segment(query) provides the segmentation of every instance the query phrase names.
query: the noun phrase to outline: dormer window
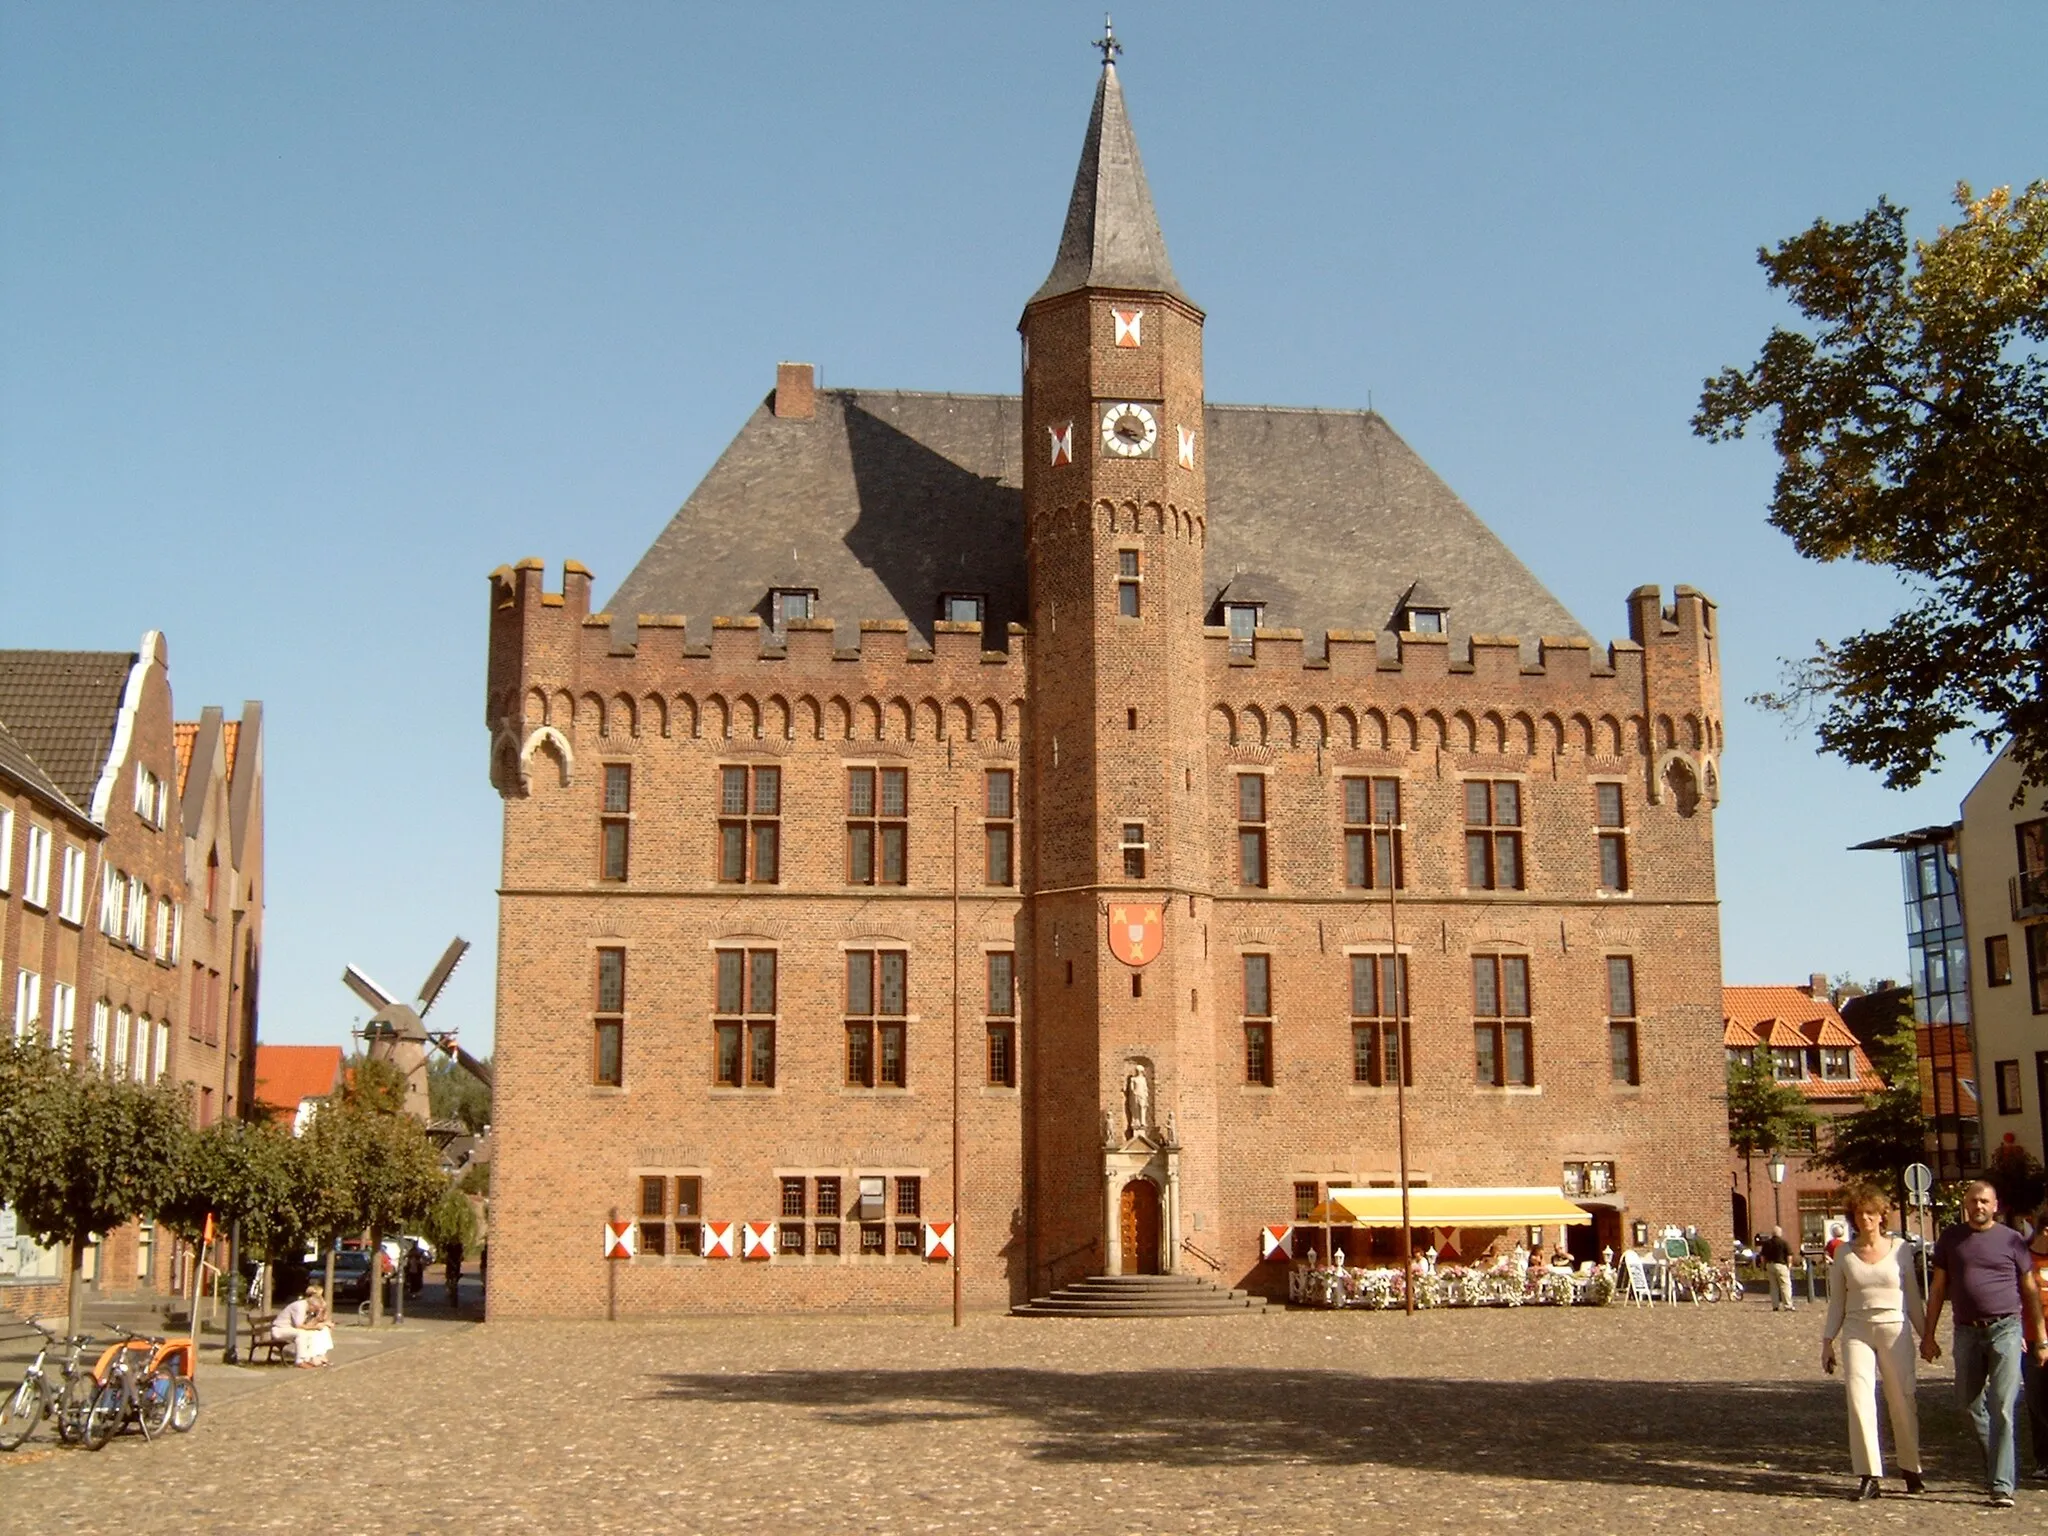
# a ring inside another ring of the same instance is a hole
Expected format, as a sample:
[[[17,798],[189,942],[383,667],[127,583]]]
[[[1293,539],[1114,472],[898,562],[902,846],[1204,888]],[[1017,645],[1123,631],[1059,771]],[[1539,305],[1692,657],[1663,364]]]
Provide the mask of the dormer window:
[[[1443,634],[1447,632],[1448,606],[1421,581],[1417,579],[1404,594],[1396,609],[1394,627],[1398,632],[1429,634]]]
[[[1222,605],[1224,620],[1229,632],[1229,645],[1232,653],[1249,655],[1253,652],[1255,635],[1262,622],[1264,604],[1237,602],[1227,602]]]
[[[772,590],[770,596],[770,627],[776,632],[782,632],[790,620],[808,620],[814,617],[818,589],[796,588],[778,588]]]
[[[985,623],[986,598],[982,593],[947,593],[942,596],[940,606],[940,616],[944,621],[952,623]]]

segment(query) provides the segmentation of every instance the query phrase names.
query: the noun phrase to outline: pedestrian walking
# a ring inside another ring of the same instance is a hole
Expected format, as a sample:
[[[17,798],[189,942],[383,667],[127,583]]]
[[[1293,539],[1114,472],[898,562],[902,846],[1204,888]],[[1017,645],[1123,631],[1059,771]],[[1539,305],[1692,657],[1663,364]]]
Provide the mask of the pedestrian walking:
[[[2040,1289],[2026,1239],[1997,1220],[1998,1196],[1990,1182],[1977,1179],[1966,1188],[1963,1221],[1946,1228],[1937,1244],[1921,1350],[1928,1361],[1939,1358],[1936,1330],[1945,1302],[1953,1295],[1956,1313],[1954,1332],[1957,1390],[1984,1451],[1990,1505],[1999,1508],[2013,1508],[2018,1467],[2018,1422],[2022,1353],[2032,1353],[2037,1366],[2048,1365],[2048,1321],[2044,1321]]]
[[[1792,1250],[1785,1238],[1781,1227],[1774,1227],[1758,1246],[1758,1258],[1767,1270],[1773,1311],[1794,1309],[1791,1269]]]
[[[1878,1426],[1878,1389],[1881,1381],[1897,1461],[1908,1494],[1923,1492],[1915,1391],[1914,1335],[1925,1333],[1927,1319],[1917,1277],[1904,1242],[1883,1231],[1889,1202],[1873,1188],[1858,1185],[1846,1192],[1845,1206],[1856,1232],[1835,1254],[1828,1276],[1829,1305],[1821,1349],[1822,1368],[1832,1375],[1838,1363],[1837,1342],[1840,1338],[1852,1466],[1860,1479],[1852,1498],[1861,1501],[1880,1497],[1883,1468]]]
[[[458,1305],[460,1277],[464,1255],[464,1247],[460,1241],[452,1240],[443,1245],[444,1270],[449,1304],[451,1308]]]
[[[2048,1366],[2042,1363],[2036,1352],[2029,1351],[2024,1360],[2023,1377],[2033,1463],[2033,1479],[2048,1482]],[[2028,1248],[2044,1310],[2048,1310],[2048,1202],[2035,1209],[2032,1233]]]

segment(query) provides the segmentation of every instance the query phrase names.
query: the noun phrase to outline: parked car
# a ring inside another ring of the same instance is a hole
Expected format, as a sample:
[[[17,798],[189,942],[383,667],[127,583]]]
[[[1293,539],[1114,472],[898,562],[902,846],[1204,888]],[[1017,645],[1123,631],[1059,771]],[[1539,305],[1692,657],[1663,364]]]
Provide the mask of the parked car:
[[[334,1289],[330,1301],[333,1306],[352,1305],[368,1299],[372,1256],[368,1251],[360,1249],[338,1249],[334,1254]],[[325,1256],[316,1256],[308,1261],[312,1273],[316,1276],[324,1272]]]

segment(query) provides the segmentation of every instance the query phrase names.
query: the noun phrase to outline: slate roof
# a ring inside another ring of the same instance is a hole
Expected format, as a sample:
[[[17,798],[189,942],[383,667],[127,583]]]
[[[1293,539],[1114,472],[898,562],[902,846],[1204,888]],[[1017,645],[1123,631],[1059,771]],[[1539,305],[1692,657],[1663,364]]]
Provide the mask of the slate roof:
[[[707,643],[714,616],[767,615],[767,591],[778,584],[819,589],[817,616],[838,620],[842,645],[852,645],[861,619],[904,619],[927,641],[944,591],[986,594],[985,645],[1004,647],[1004,624],[1028,621],[1022,521],[1021,401],[1014,396],[821,389],[813,419],[778,418],[762,403],[606,605],[624,623],[639,614],[686,615],[693,643]],[[1586,631],[1377,413],[1213,404],[1206,407],[1204,429],[1209,525],[1205,578],[1212,601],[1241,572],[1255,572],[1266,628],[1300,628],[1314,654],[1328,629],[1383,630],[1418,579],[1448,608],[1446,628],[1455,640],[1475,633],[1578,637]]]
[[[0,718],[73,804],[88,807],[111,745],[128,674],[139,658],[134,653],[66,651],[0,650]]]
[[[81,820],[89,821],[88,813],[61,790],[8,728],[0,719],[0,773],[9,776],[40,798],[76,816]]]
[[[1188,300],[1175,279],[1113,63],[1104,63],[1057,255],[1051,272],[1030,303],[1092,286],[1162,292]]]

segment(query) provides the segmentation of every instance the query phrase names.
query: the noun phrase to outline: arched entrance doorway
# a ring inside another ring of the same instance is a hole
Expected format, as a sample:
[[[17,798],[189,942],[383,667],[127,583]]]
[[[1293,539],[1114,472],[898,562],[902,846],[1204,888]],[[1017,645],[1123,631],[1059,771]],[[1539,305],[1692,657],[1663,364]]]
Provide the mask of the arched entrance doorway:
[[[1121,1272],[1125,1274],[1160,1274],[1160,1204],[1158,1187],[1148,1178],[1140,1176],[1128,1180],[1121,1191],[1120,1200]]]

